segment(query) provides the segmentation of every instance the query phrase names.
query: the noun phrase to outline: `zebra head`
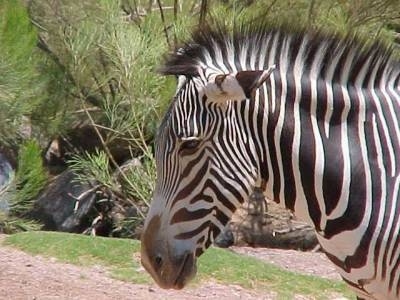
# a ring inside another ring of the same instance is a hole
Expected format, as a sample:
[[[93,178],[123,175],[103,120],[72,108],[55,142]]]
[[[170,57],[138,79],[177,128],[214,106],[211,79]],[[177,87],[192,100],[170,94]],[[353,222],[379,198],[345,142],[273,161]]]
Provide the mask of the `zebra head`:
[[[263,71],[242,71],[225,74],[206,67],[196,67],[189,75],[180,75],[176,95],[160,127],[156,141],[156,152],[157,180],[152,203],[143,230],[141,257],[143,265],[161,287],[180,289],[196,274],[196,259],[211,243],[224,227],[236,209],[251,193],[258,176],[256,156],[249,157],[254,149],[251,141],[245,132],[241,131],[241,122],[234,107],[241,104],[245,99],[252,98],[256,91],[267,79],[273,68]]]

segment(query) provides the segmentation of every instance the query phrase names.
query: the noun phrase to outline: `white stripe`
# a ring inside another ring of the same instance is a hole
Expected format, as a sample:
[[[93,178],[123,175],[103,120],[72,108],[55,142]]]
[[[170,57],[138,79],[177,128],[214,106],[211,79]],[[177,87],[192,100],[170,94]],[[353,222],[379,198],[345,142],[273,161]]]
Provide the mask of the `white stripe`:
[[[215,54],[215,61],[218,62],[219,62],[218,67],[218,69],[222,71],[222,73],[227,74],[229,73],[229,71],[225,64],[223,63],[224,61],[221,49],[214,41],[213,47]]]
[[[287,96],[287,85],[286,76],[288,64],[284,57],[287,57],[290,46],[290,42],[288,39],[284,39],[280,55],[280,59],[279,63],[280,69],[279,68],[281,79],[281,95],[280,99],[276,99],[280,102],[278,119],[275,130],[274,138],[274,142],[276,150],[276,155],[278,167],[278,171],[280,179],[280,191],[279,196],[280,200],[285,200],[284,193],[285,185],[283,169],[282,157],[281,153],[282,153],[280,142],[283,128],[283,124],[285,115],[285,103]]]
[[[242,44],[239,49],[240,53],[239,58],[239,60],[242,70],[245,70],[246,68],[246,60],[248,53],[248,40]]]
[[[342,86],[341,89],[343,97],[344,104],[344,108],[342,112],[340,124],[341,134],[341,146],[343,158],[343,176],[341,193],[338,202],[338,204],[329,215],[329,219],[334,219],[338,218],[342,216],[346,210],[348,206],[349,196],[349,191],[351,182],[351,163],[350,156],[347,123],[347,119],[350,108],[350,101],[349,94],[346,87]],[[339,141],[336,142],[339,143]]]
[[[377,151],[377,163],[381,173],[380,179],[381,183],[380,189],[382,193],[380,199],[373,199],[380,204],[378,219],[376,224],[375,229],[371,237],[368,259],[367,265],[374,266],[374,261],[375,257],[374,253],[377,241],[380,235],[381,231],[383,227],[383,222],[385,215],[386,210],[385,201],[387,197],[387,191],[386,172],[385,163],[383,159],[383,155],[382,146],[380,138],[377,123],[376,116],[374,113],[372,123],[373,121],[373,131],[376,149]],[[381,261],[378,261],[377,266],[377,277],[381,273],[382,265]]]
[[[397,258],[400,257],[400,247],[394,248],[398,234],[400,231],[400,219],[399,217],[396,224],[389,223],[391,224],[390,228],[394,228],[392,227],[395,226],[394,230],[394,234],[391,245],[390,246],[387,250],[388,254],[388,260],[393,255],[393,251],[396,250],[392,261],[389,261],[390,270],[388,270],[388,272],[394,268],[397,262]],[[395,207],[398,202],[399,200],[400,202],[399,195],[400,175],[398,175],[395,182],[393,196],[393,206]],[[394,213],[399,213],[395,211],[394,211]],[[392,212],[393,210],[395,208],[392,208]]]
[[[271,49],[271,53],[270,51],[269,56],[268,65],[270,66],[276,64],[275,58],[276,54],[277,45],[279,36],[279,34],[275,34],[275,35],[272,42]],[[270,113],[274,113],[275,111],[276,102],[275,91],[275,81],[274,83],[274,87],[272,88],[273,94],[270,100],[271,102],[271,109]],[[278,67],[281,68],[281,66]]]
[[[236,73],[238,71],[235,64],[235,51],[236,51],[233,46],[232,40],[230,39],[229,38],[226,42],[227,57],[228,59],[229,64],[233,71],[233,73]]]
[[[341,57],[343,53],[343,49],[339,49],[338,53],[335,53],[327,71],[326,78],[325,83],[326,81],[327,97],[326,101],[327,107],[324,126],[325,124],[325,133],[328,138],[329,138],[330,125],[330,119],[331,119],[334,107],[333,104],[334,101],[333,96],[333,91],[332,82],[335,70],[337,66],[338,62]],[[334,48],[333,51],[335,50]]]
[[[341,117],[341,122],[340,126],[341,130],[341,135],[342,143],[341,143],[343,158],[343,174],[342,187],[341,194],[339,198],[338,204],[331,212],[328,217],[330,219],[335,219],[340,217],[344,214],[347,209],[350,195],[349,196],[351,181],[351,164],[350,149],[348,137],[348,123],[347,121],[348,115],[351,109],[351,104],[350,97],[347,86],[348,76],[354,54],[355,54],[353,50],[346,58],[346,61],[341,72],[340,85],[341,83],[341,91],[343,96],[344,106]]]
[[[292,167],[294,175],[296,194],[295,208],[294,208],[296,216],[303,220],[312,224],[312,221],[309,215],[308,203],[304,193],[304,190],[302,184],[300,168],[299,162],[300,152],[301,131],[300,108],[300,102],[302,93],[301,78],[302,80],[303,70],[304,66],[303,59],[304,54],[307,49],[307,41],[308,40],[304,39],[297,54],[293,69],[294,75],[295,84],[295,88],[294,111],[293,142],[292,151]]]
[[[325,164],[324,146],[323,145],[322,140],[317,121],[317,100],[318,102],[317,86],[319,71],[319,69],[322,63],[322,60],[325,54],[325,48],[323,44],[319,48],[313,59],[313,63],[310,72],[311,94],[311,102],[310,115],[315,145],[315,165],[314,176],[315,192],[321,214],[320,226],[321,230],[325,229],[327,220],[326,217],[326,208],[325,201],[323,193],[323,179]]]
[[[387,143],[385,148],[389,151],[389,155],[391,175],[393,178],[395,175],[394,171],[395,169],[395,163],[394,150],[393,152],[394,147],[391,140],[388,127],[385,118],[381,104],[381,99],[377,95],[375,91],[375,87],[373,86],[376,76],[378,70],[379,64],[377,63],[372,73],[369,84],[369,89],[371,93],[373,101],[377,109],[379,122],[381,124],[383,131],[386,143]]]
[[[396,149],[400,150],[400,126],[398,120],[400,116],[396,116],[396,112],[394,111],[393,102],[395,102],[395,97],[397,97],[393,94],[394,98],[391,98],[388,93],[387,89],[389,89],[390,90],[392,85],[388,85],[385,81],[386,80],[381,80],[380,86],[380,90],[383,94],[384,95],[384,99],[380,99],[386,101],[387,105],[388,103],[391,119],[385,121],[390,121],[390,123],[392,123],[395,130],[395,134],[391,133],[390,137],[393,144],[392,145],[396,146]],[[397,168],[396,159],[395,157],[393,162],[391,170],[392,170],[391,175],[393,177],[400,172]],[[398,156],[397,155],[397,159],[400,159]],[[396,96],[400,97],[398,94]]]
[[[393,237],[391,246],[388,244],[389,236],[391,230],[395,224],[393,224],[395,216],[398,212],[396,211],[397,195],[399,187],[400,180],[400,176],[397,176],[394,186],[394,191],[392,199],[388,199],[388,201],[382,202],[381,206],[382,205],[386,205],[389,201],[392,204],[391,208],[388,221],[384,234],[381,246],[380,256],[378,264],[378,274],[382,277],[389,278],[391,269],[393,269],[388,266],[390,265],[389,261],[390,257],[389,252],[389,248],[393,249],[393,244],[395,239],[394,237],[398,235],[398,231],[394,231]],[[384,262],[386,269],[386,273],[382,273],[382,269]],[[389,286],[389,280],[385,280],[385,284],[388,289]],[[383,260],[385,253],[387,254],[385,262]],[[387,219],[387,214],[384,218]]]

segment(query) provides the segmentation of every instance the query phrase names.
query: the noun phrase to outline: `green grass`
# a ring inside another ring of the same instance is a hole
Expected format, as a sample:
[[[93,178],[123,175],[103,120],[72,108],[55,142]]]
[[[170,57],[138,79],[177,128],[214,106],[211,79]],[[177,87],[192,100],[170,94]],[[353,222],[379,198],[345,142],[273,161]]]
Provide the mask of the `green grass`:
[[[5,239],[4,244],[12,246],[31,254],[57,258],[60,261],[85,266],[100,265],[106,267],[111,273],[113,277],[121,280],[130,281],[137,283],[146,283],[151,282],[151,278],[143,272],[137,272],[140,267],[140,257],[139,259],[140,244],[138,241],[125,239],[116,239],[86,236],[82,235],[52,232],[44,232],[36,231],[34,232],[27,232],[10,235]]]
[[[199,270],[197,278],[192,285],[209,280],[224,284],[235,284],[248,288],[277,293],[279,299],[293,299],[294,295],[302,295],[312,299],[327,299],[340,295],[353,300],[354,296],[342,282],[288,272],[270,264],[265,263],[259,260],[216,248],[210,248],[199,260]],[[115,278],[136,283],[147,283],[152,281],[144,271],[139,272],[140,264],[139,252],[141,244],[137,241],[124,239],[114,239],[61,233],[45,232],[20,233],[7,237],[4,243],[22,250],[28,253],[57,258],[59,261],[88,266],[97,264],[106,267]]]

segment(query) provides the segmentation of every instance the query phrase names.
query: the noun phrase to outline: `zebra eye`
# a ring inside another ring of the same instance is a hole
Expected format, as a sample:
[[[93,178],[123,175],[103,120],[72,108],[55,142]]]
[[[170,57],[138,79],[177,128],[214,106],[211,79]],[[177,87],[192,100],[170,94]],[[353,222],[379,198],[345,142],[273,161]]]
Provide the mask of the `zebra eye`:
[[[201,140],[197,138],[185,138],[187,139],[182,139],[180,149],[183,150],[195,150],[200,144]]]

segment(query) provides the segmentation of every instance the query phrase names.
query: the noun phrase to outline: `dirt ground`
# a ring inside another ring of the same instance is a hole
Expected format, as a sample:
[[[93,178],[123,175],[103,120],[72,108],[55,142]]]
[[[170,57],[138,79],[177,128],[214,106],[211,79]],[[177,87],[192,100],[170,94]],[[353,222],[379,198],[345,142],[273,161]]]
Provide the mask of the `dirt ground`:
[[[270,249],[264,248],[238,247],[231,247],[232,250],[238,253],[252,256],[278,266],[284,269],[309,275],[319,276],[323,278],[340,280],[341,278],[334,266],[322,252],[301,252],[293,250]]]
[[[37,256],[32,256],[20,251],[0,244],[0,299],[42,300],[65,299],[94,299],[98,300],[113,299],[209,299],[275,299],[275,295],[246,290],[240,286],[230,285],[223,285],[213,282],[206,283],[199,287],[185,289],[181,291],[172,291],[159,289],[154,284],[148,285],[131,284],[111,279],[103,268],[99,267],[86,268],[58,262],[54,259],[49,259]],[[231,250],[245,254],[255,256],[290,270],[330,278],[340,278],[324,256],[319,253],[304,253],[293,251],[286,251],[270,249],[255,249],[243,247]],[[313,261],[313,265],[310,269],[310,261]],[[297,299],[305,299],[303,296]]]

